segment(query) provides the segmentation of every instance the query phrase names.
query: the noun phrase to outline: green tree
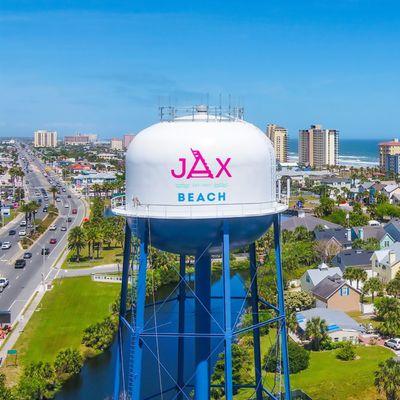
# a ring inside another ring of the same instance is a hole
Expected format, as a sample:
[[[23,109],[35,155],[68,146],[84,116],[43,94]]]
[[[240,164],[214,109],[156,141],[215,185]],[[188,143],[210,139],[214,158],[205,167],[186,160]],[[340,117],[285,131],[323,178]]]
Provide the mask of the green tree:
[[[326,196],[322,196],[320,199],[320,205],[316,207],[314,211],[316,216],[319,217],[327,216],[331,214],[332,214],[333,211],[335,207],[335,201]]]
[[[111,344],[114,338],[115,333],[117,329],[117,324],[115,319],[110,317],[106,317],[102,322],[96,323],[89,326],[85,329],[82,340],[82,344],[88,347],[93,349],[102,351],[108,348]]]
[[[315,304],[315,299],[310,293],[303,291],[285,291],[285,303],[286,309],[288,314],[298,311],[304,310],[312,308]]]
[[[372,302],[374,302],[376,292],[377,293],[378,293],[382,292],[383,288],[383,284],[379,278],[375,277],[372,277],[366,281],[363,287],[363,294],[370,293],[372,298]]]
[[[303,370],[307,369],[309,365],[310,353],[305,349],[301,346],[296,343],[292,340],[288,340],[288,350],[290,369],[290,374],[295,374]],[[264,361],[265,371],[275,373],[278,365],[278,359],[277,355],[276,346],[272,346],[265,356]]]
[[[310,340],[311,348],[316,351],[320,350],[321,341],[327,337],[327,326],[325,321],[319,317],[315,317],[307,321],[305,333],[306,339]]]
[[[343,274],[343,278],[346,280],[350,281],[350,285],[352,285],[354,280],[356,279],[356,268],[352,267],[347,267],[349,268],[346,268]]]
[[[83,359],[81,355],[78,350],[69,348],[70,349],[61,350],[56,356],[54,363],[54,368],[56,373],[58,377],[63,378],[63,379],[73,375],[79,374],[81,370],[83,363]]]
[[[400,298],[400,278],[396,277],[396,278],[392,280],[387,284],[386,289],[387,294],[388,294],[397,298]]]
[[[17,389],[17,396],[18,400],[43,400],[52,398],[59,387],[59,382],[57,379],[54,369],[49,363],[37,362],[28,365],[24,370],[19,382]]]
[[[50,193],[52,194],[53,204],[55,204],[56,200],[56,196],[58,192],[58,191],[57,187],[53,186],[50,189]]]
[[[394,359],[391,358],[379,364],[379,369],[375,373],[375,380],[374,382],[377,389],[381,394],[385,395],[387,400],[400,400],[400,363]]]
[[[347,341],[343,343],[343,344],[339,349],[336,354],[336,358],[337,358],[343,361],[347,361],[354,360],[356,357],[355,347],[351,342]]]
[[[71,250],[75,251],[76,255],[77,262],[81,261],[80,260],[80,253],[82,249],[86,246],[86,238],[84,232],[82,228],[78,226],[76,226],[71,229],[68,235],[68,248]]]

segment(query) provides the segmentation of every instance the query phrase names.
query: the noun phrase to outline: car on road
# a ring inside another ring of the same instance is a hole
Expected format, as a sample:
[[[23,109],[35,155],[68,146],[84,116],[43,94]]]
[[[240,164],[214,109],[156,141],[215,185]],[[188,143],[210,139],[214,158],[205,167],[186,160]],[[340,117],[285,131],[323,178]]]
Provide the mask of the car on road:
[[[50,231],[55,231],[57,228],[57,226],[55,225],[51,225],[49,228]]]
[[[67,227],[66,226],[62,226],[61,229],[61,231],[67,231]]]
[[[61,200],[58,196],[56,199],[57,202],[61,202]]]
[[[18,233],[19,236],[26,236],[26,230],[20,230]]]
[[[47,213],[48,212],[48,208],[46,207],[44,207],[43,210],[44,213]]]
[[[0,278],[0,292],[1,292],[8,286],[9,282],[7,278],[1,277]]]
[[[75,209],[72,209],[72,214],[77,214],[77,209],[73,208]]]
[[[4,241],[1,247],[1,249],[6,250],[6,249],[10,249],[11,247],[11,243],[8,241],[5,242]]]
[[[400,338],[394,338],[386,340],[384,344],[388,347],[394,350],[400,350]]]
[[[27,224],[26,220],[22,220],[20,223],[20,227],[23,227],[27,225]]]
[[[68,223],[72,222],[72,218],[70,217],[68,217],[67,220],[67,222],[70,222]]]
[[[68,193],[67,198],[71,198],[71,195],[69,194]]]
[[[10,230],[9,233],[9,235],[13,236],[14,234],[15,236],[16,232],[15,230]]]
[[[65,203],[64,207],[67,208],[69,208],[69,204],[67,203]]]
[[[50,253],[49,248],[42,248],[41,251],[41,255],[48,255]]]
[[[18,259],[15,261],[14,268],[24,268],[26,265],[26,260],[24,259]]]
[[[23,256],[24,259],[28,259],[32,258],[32,253],[30,252],[25,252]]]
[[[66,189],[64,188],[62,188],[62,192],[66,192]]]
[[[57,239],[55,238],[51,238],[49,242],[51,244],[56,244],[57,243]]]

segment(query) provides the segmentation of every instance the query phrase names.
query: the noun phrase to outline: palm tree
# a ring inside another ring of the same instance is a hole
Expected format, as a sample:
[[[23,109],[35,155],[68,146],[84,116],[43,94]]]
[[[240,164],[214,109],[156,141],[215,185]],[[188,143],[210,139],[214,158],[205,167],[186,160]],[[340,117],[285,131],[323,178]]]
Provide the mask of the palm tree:
[[[391,358],[379,364],[379,369],[375,373],[375,385],[379,393],[384,394],[387,400],[400,400],[400,362],[399,362],[392,358]]]
[[[52,192],[53,200],[53,204],[55,204],[56,196],[56,195],[58,191],[57,187],[53,186],[50,189],[51,194]]]
[[[9,169],[9,174],[11,178],[13,186],[13,197],[15,197],[15,189],[16,179],[24,176],[24,173],[21,168],[17,166],[14,166]]]
[[[32,215],[33,221],[33,225],[34,233],[36,230],[36,213],[40,206],[36,201],[32,201],[28,203],[28,205],[30,212],[31,217]]]
[[[397,298],[400,298],[400,280],[397,276],[396,278],[392,280],[387,284],[386,289],[387,294],[391,295]]]
[[[307,321],[305,333],[307,339],[311,341],[311,345],[314,350],[319,352],[321,341],[327,337],[327,326],[325,321],[319,317],[315,317]]]
[[[70,250],[74,250],[76,253],[76,257],[78,263],[80,259],[80,252],[86,245],[86,238],[84,232],[82,228],[78,226],[72,228],[69,233],[68,236],[68,247]]]
[[[351,267],[347,268],[346,268],[343,274],[343,278],[350,281],[350,285],[352,286],[353,280],[357,279],[356,278],[356,269]]]
[[[358,291],[359,289],[359,282],[365,282],[368,278],[367,272],[365,270],[356,268],[354,272],[354,278],[356,281],[356,285]]]
[[[383,289],[383,285],[380,279],[376,277],[373,277],[368,280],[365,283],[363,288],[363,292],[366,293],[371,293],[372,301],[373,303],[374,301],[376,291],[377,292],[381,292]]]

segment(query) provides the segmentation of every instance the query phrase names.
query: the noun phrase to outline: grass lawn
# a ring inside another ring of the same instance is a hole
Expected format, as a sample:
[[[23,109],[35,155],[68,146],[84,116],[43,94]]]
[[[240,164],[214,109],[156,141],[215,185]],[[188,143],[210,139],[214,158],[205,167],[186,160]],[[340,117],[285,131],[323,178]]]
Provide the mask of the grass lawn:
[[[358,323],[366,325],[370,323],[374,327],[372,328],[377,328],[380,324],[380,322],[376,320],[374,316],[367,315],[363,315],[362,313],[358,311],[353,311],[355,312],[348,312],[347,314],[352,318],[358,322]]]
[[[120,259],[121,264],[123,256],[121,247],[111,247],[110,249],[104,248],[100,253],[100,257],[96,258],[97,253],[95,250],[95,256],[92,261],[88,256],[88,250],[86,246],[82,251],[80,263],[69,261],[75,257],[75,252],[71,250],[62,265],[62,269],[69,269],[88,268],[101,265],[110,264],[116,263],[116,258]]]
[[[310,365],[308,369],[297,374],[291,375],[291,383],[292,389],[301,389],[313,399],[318,400],[337,400],[341,399],[352,400],[373,400],[384,399],[378,396],[374,386],[374,371],[377,370],[379,363],[393,356],[392,352],[385,348],[377,346],[357,346],[356,351],[359,358],[353,361],[345,362],[336,359],[336,350],[319,352],[311,352]],[[271,331],[268,336],[263,336],[261,340],[262,353],[263,357],[267,350],[274,342],[275,332]],[[247,400],[254,391],[247,389],[242,389],[235,397],[236,400]],[[273,383],[273,374],[264,374],[264,383],[266,387],[271,388]],[[250,375],[254,377],[254,372],[249,370]]]
[[[34,361],[53,361],[58,351],[64,348],[71,347],[80,348],[83,330],[89,325],[102,319],[109,314],[110,306],[116,298],[121,285],[93,282],[90,277],[77,277],[75,278],[66,278],[55,282],[54,288],[46,294],[16,344],[20,361],[24,364]]]

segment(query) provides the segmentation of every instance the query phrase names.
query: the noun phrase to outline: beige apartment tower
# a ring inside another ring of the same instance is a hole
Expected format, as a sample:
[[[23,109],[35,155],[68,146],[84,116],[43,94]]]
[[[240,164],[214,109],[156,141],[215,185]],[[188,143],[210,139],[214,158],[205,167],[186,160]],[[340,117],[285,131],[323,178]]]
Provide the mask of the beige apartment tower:
[[[285,163],[288,162],[288,138],[287,129],[281,127],[274,124],[267,124],[267,135],[272,142],[274,147],[277,161],[281,163]]]
[[[388,156],[391,156],[400,155],[400,142],[398,138],[394,138],[392,141],[384,142],[379,143],[379,149],[380,167],[383,172],[388,171],[388,167],[387,162]]]
[[[331,166],[337,165],[338,161],[339,143],[339,133],[337,130],[327,129],[323,129],[321,125],[311,125],[310,129],[299,131],[298,153],[299,157],[299,164],[305,165],[313,168],[320,169]]]
[[[57,133],[58,132],[54,131],[39,130],[34,132],[34,147],[56,147],[57,145]]]

